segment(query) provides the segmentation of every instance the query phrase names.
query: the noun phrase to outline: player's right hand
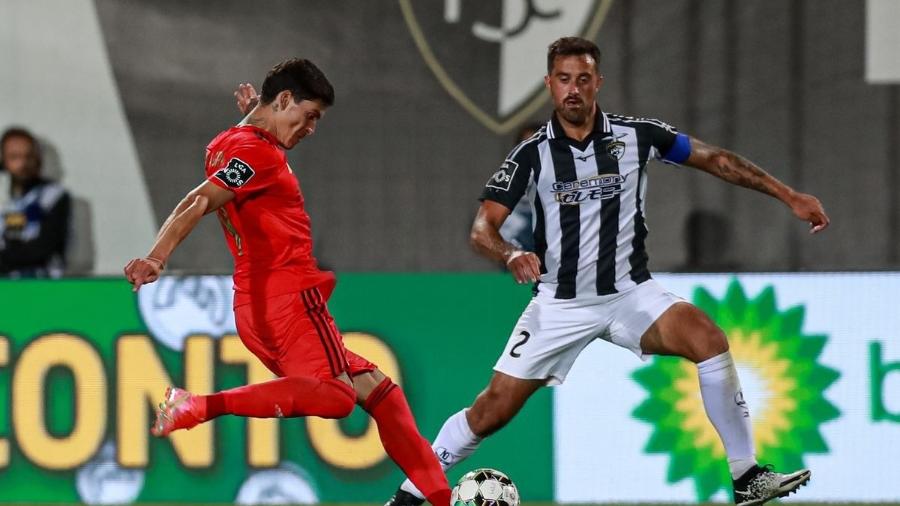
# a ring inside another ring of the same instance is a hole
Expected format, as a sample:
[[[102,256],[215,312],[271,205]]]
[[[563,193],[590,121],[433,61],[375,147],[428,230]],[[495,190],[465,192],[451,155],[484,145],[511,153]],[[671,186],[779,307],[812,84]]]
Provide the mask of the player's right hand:
[[[259,97],[253,85],[249,83],[241,83],[234,93],[239,111],[246,116],[259,102]]]
[[[800,219],[809,223],[810,227],[810,233],[817,233],[828,227],[830,220],[825,211],[820,201],[812,195],[801,193],[796,193],[790,202],[790,206],[795,216]]]
[[[506,264],[508,269],[519,284],[536,282],[541,277],[540,268],[540,261],[537,255],[531,252],[517,250],[512,253],[507,260]]]
[[[133,259],[125,266],[124,271],[125,276],[129,283],[131,283],[133,292],[137,292],[142,285],[154,282],[158,279],[162,269],[162,264],[157,260],[144,257]]]

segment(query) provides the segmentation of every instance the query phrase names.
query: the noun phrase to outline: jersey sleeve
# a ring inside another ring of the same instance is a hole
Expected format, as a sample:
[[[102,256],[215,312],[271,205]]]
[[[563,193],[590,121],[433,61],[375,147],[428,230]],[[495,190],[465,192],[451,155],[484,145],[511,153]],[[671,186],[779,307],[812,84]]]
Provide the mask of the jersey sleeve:
[[[527,148],[523,149],[516,148],[504,161],[496,172],[490,178],[486,184],[479,200],[483,201],[488,200],[498,202],[511,210],[515,208],[517,204],[527,190],[533,169],[530,155]]]
[[[690,138],[687,135],[679,132],[674,127],[661,121],[655,120],[647,122],[645,127],[650,139],[652,157],[664,162],[677,165],[683,163],[689,156],[691,152]]]
[[[207,180],[220,187],[240,195],[251,193],[264,189],[274,181],[278,173],[281,162],[269,146],[262,143],[250,143],[236,148],[216,153],[208,153]]]

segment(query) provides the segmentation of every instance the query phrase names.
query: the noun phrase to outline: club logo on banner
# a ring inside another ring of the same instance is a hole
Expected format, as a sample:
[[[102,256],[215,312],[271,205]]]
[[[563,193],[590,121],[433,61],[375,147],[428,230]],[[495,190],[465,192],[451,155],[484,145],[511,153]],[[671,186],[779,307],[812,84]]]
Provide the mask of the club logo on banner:
[[[770,286],[749,300],[739,281],[732,280],[723,299],[719,301],[703,288],[694,289],[693,303],[711,317],[727,334],[744,392],[735,402],[749,404],[756,444],[757,457],[761,463],[770,463],[780,470],[793,470],[804,467],[804,455],[828,453],[829,449],[819,430],[820,425],[839,416],[841,412],[824,397],[825,390],[840,377],[840,372],[819,363],[818,359],[828,340],[826,335],[803,335],[804,306],[796,306],[778,312],[774,287]],[[666,482],[672,484],[687,479],[694,480],[697,501],[706,502],[721,489],[731,493],[731,478],[727,467],[724,449],[715,430],[706,416],[701,397],[695,364],[678,358],[656,356],[651,364],[634,372],[633,377],[649,395],[633,412],[634,417],[653,425],[654,429],[645,446],[646,453],[670,455]]]
[[[548,99],[543,84],[547,46],[555,39],[565,36],[580,36],[594,40],[613,0],[505,0],[501,2],[483,2],[456,0],[428,0],[424,1],[400,0],[401,9],[408,28],[422,57],[443,87],[462,107],[486,127],[499,134],[508,132],[531,116]]]

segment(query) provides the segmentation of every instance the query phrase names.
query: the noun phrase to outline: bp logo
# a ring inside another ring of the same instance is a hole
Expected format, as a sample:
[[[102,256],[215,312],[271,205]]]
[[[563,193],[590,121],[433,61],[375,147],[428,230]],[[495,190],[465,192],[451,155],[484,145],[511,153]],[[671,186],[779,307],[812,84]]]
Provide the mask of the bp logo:
[[[793,470],[804,467],[804,455],[827,453],[829,448],[819,431],[820,424],[839,417],[840,411],[824,397],[823,393],[840,375],[837,371],[821,364],[817,360],[827,342],[826,335],[807,335],[802,332],[805,307],[797,306],[778,312],[774,290],[770,285],[752,299],[748,299],[739,281],[732,280],[723,300],[718,300],[702,287],[695,289],[693,302],[716,322],[728,336],[731,352],[739,372],[743,393],[735,402],[747,403],[752,417],[757,456],[760,463],[770,463],[780,470]],[[720,490],[731,491],[731,480],[723,447],[715,430],[707,418],[700,395],[696,366],[686,360],[670,357],[655,357],[652,364],[634,372],[634,378],[650,395],[633,411],[633,416],[655,427],[645,447],[646,453],[669,454],[667,483],[675,483],[687,479],[693,480],[698,501],[705,502]]]
[[[613,0],[504,0],[498,3],[472,0],[399,0],[405,22],[422,57],[441,85],[464,109],[485,126],[497,133],[508,132],[536,112],[547,99],[542,77],[546,74],[546,53],[548,45],[559,37],[576,35],[594,40]]]

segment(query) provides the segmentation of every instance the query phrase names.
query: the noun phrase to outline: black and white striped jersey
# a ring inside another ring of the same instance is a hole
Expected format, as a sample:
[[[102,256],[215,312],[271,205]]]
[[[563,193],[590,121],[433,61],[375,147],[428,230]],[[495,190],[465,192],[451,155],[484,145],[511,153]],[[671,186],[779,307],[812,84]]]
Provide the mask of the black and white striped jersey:
[[[581,142],[568,138],[555,115],[532,137],[516,146],[487,183],[481,198],[498,202],[512,210],[527,191],[532,206],[535,252],[540,258],[542,275],[536,289],[561,299],[617,293],[650,279],[645,242],[647,231],[644,219],[644,205],[647,188],[646,164],[652,158],[671,163],[682,163],[690,154],[690,139],[662,121],[607,114],[598,110],[593,131]]]

